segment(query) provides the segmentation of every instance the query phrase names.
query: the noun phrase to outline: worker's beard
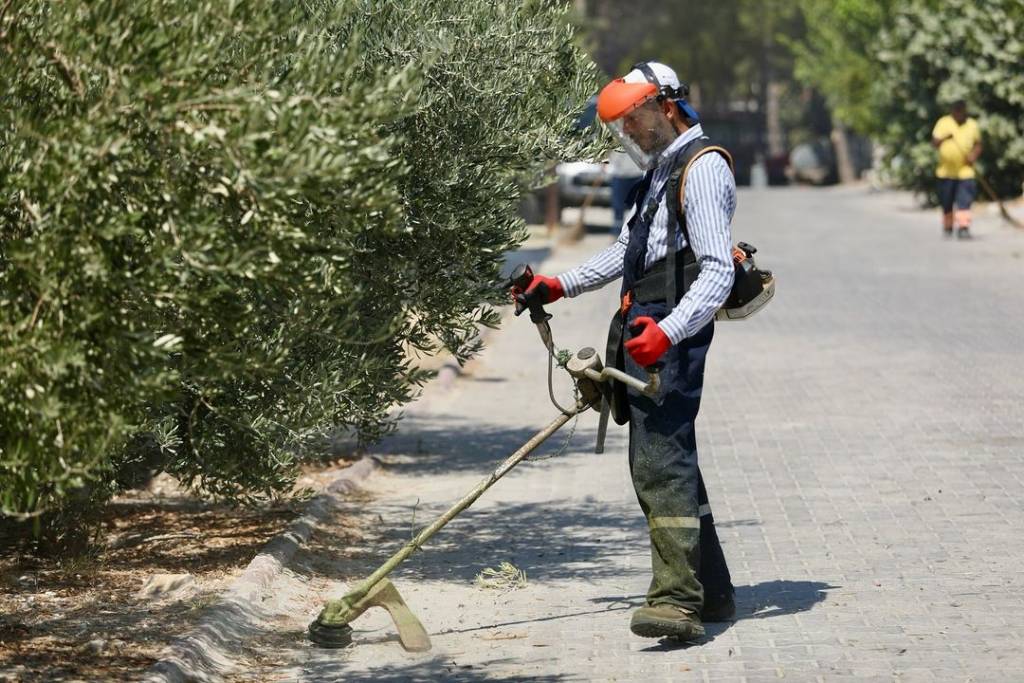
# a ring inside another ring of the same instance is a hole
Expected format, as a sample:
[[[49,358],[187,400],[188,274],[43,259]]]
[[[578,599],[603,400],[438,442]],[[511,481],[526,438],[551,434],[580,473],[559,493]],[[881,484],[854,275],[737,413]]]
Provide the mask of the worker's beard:
[[[662,154],[678,135],[671,123],[659,108],[652,107],[647,111],[638,110],[634,115],[640,114],[642,118],[631,121],[628,127],[631,132],[627,132],[623,119],[611,122],[608,124],[621,143],[624,150],[642,171],[651,170],[659,164]]]

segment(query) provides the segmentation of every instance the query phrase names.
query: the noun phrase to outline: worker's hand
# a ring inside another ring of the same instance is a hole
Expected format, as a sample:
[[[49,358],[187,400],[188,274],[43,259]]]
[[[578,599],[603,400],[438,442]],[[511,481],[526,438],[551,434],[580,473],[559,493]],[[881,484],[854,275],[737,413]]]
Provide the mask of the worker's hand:
[[[640,316],[629,326],[635,336],[624,343],[624,347],[638,365],[645,367],[653,365],[671,346],[671,342],[667,335],[663,332],[654,319],[648,316]]]
[[[535,275],[525,291],[516,286],[511,289],[514,300],[518,303],[516,316],[526,309],[534,298],[539,298],[541,302],[545,304],[554,302],[564,296],[564,291],[558,278]]]

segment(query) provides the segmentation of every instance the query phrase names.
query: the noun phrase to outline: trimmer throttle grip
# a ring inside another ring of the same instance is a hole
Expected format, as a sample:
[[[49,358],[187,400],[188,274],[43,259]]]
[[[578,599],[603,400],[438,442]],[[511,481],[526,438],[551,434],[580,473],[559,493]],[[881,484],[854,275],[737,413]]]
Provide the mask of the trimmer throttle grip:
[[[552,316],[545,312],[541,298],[537,296],[527,297],[526,292],[534,278],[534,273],[529,265],[524,263],[515,267],[509,279],[509,288],[519,292],[515,296],[515,316],[519,315],[529,307],[531,321],[536,324],[548,321]]]
[[[534,273],[528,263],[523,263],[516,266],[511,273],[508,285],[510,288],[513,287],[525,291],[531,283],[534,277]]]

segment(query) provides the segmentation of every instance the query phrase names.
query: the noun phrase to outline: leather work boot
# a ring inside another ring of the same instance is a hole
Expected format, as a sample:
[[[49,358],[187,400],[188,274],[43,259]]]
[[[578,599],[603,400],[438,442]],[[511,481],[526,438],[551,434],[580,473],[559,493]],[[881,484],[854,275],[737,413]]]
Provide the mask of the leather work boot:
[[[705,635],[705,631],[701,623],[699,616],[685,609],[669,604],[660,604],[652,606],[646,606],[635,610],[631,618],[630,629],[635,635],[654,638],[669,637],[684,641],[694,640]]]
[[[712,599],[705,598],[705,603],[700,613],[701,620],[708,623],[731,621],[735,617],[736,607],[733,595],[731,593]]]

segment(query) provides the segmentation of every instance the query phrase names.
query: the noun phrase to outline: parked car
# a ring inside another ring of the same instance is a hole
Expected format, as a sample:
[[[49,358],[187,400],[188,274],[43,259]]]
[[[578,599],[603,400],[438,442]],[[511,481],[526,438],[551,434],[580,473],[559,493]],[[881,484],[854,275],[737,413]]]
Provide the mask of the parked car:
[[[567,161],[558,164],[555,169],[559,191],[561,206],[577,206],[589,201],[594,204],[609,205],[611,201],[611,187],[607,162]],[[590,99],[576,122],[576,128],[582,132],[595,126],[596,118],[596,96]]]
[[[574,162],[564,162],[557,165],[555,169],[559,191],[560,200],[563,206],[577,206],[583,204],[590,196],[590,203],[600,205],[611,205],[611,187],[607,162],[596,163],[580,161]]]

